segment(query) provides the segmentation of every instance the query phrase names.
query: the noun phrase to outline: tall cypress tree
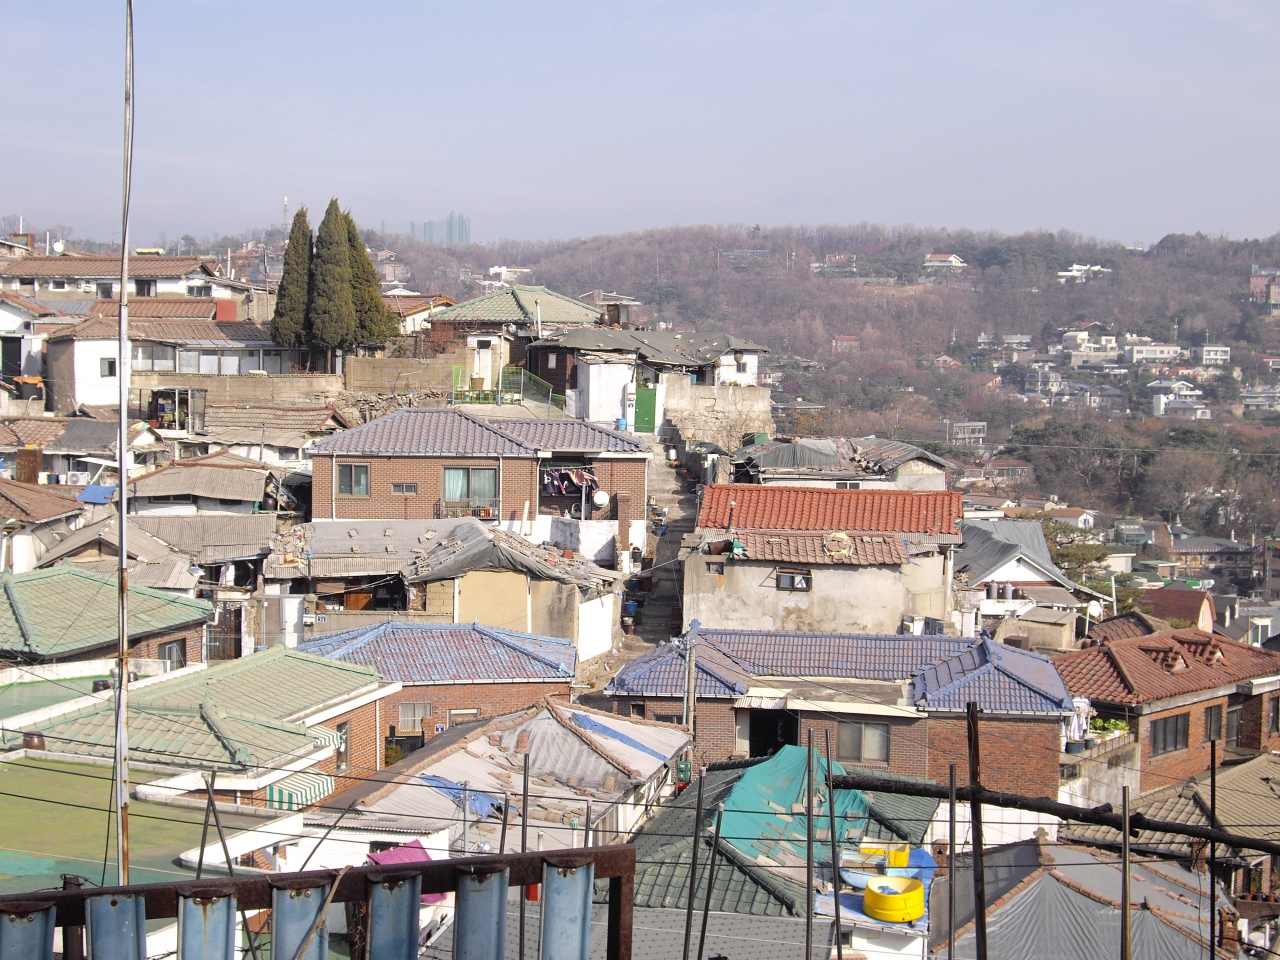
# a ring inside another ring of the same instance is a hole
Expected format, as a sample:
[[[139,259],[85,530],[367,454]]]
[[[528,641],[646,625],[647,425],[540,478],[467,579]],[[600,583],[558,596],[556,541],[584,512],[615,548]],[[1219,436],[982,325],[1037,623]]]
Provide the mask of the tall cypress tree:
[[[294,348],[304,346],[308,341],[307,311],[310,267],[312,258],[312,235],[306,208],[302,206],[295,212],[284,256],[283,270],[277,293],[277,298],[271,326],[272,341],[283,347]]]
[[[351,292],[351,272],[346,223],[335,198],[330,201],[317,231],[314,256],[311,263],[308,308],[308,319],[313,349],[328,352],[336,348],[347,348],[355,341],[356,317]]]
[[[398,332],[398,322],[383,302],[378,274],[366,251],[365,245],[352,216],[348,212],[343,214],[346,225],[352,281],[352,299],[356,317],[355,343],[381,344]]]

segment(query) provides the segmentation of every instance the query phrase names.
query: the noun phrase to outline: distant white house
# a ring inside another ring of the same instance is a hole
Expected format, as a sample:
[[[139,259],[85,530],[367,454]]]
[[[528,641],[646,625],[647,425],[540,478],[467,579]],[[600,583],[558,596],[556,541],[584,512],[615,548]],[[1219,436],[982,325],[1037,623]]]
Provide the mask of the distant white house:
[[[1218,343],[1193,346],[1190,352],[1192,360],[1203,365],[1215,365],[1220,366],[1230,363],[1231,355],[1231,347]]]
[[[1130,363],[1152,362],[1157,363],[1167,362],[1176,359],[1181,356],[1183,350],[1176,344],[1162,343],[1151,342],[1153,343],[1132,343],[1125,346],[1124,351],[1125,360]]]
[[[923,265],[924,270],[939,271],[958,271],[963,269],[967,266],[966,262],[956,254],[931,253],[926,256]]]

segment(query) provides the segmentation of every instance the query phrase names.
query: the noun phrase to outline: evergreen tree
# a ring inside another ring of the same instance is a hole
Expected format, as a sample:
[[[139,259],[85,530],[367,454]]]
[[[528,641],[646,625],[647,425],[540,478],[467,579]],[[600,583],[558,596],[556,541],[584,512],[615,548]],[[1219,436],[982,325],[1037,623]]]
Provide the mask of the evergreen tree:
[[[356,317],[351,294],[351,272],[346,222],[335,198],[331,199],[317,231],[314,255],[311,264],[307,314],[312,348],[327,353],[336,348],[349,348],[354,341],[356,330]]]
[[[277,292],[277,299],[271,325],[272,340],[284,348],[295,348],[307,345],[309,332],[307,318],[309,277],[312,254],[312,234],[305,207],[300,207],[295,214],[286,247],[281,278]]]
[[[355,343],[381,344],[398,333],[398,321],[383,302],[378,274],[366,251],[365,245],[350,212],[343,214],[347,231],[352,282],[352,299],[355,311],[356,323]]]

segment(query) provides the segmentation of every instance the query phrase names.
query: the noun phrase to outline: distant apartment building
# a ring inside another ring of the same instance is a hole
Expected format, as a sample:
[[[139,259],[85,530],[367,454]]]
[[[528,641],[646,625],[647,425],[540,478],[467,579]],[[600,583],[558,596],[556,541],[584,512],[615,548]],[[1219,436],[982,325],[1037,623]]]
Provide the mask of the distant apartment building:
[[[1231,347],[1218,343],[1207,344],[1193,346],[1190,352],[1192,361],[1204,365],[1224,365],[1230,363],[1231,355]]]
[[[1132,343],[1125,346],[1124,351],[1125,360],[1130,363],[1165,363],[1177,359],[1181,354],[1181,348],[1176,344],[1151,342],[1153,343]]]
[[[995,349],[1000,346],[1021,351],[1030,349],[1033,338],[1031,334],[994,334],[980,333],[977,339],[977,346],[980,351]]]
[[[834,335],[831,344],[832,353],[838,355],[852,355],[860,352],[860,338],[852,335]]]
[[[1246,414],[1252,412],[1256,414],[1280,412],[1280,386],[1260,385],[1243,392],[1241,399]]]
[[[954,421],[944,418],[940,423],[940,432],[941,438],[946,444],[954,446],[969,446],[980,447],[985,445],[987,436],[987,423],[983,421]]]
[[[1263,585],[1264,595],[1270,600],[1280,600],[1280,526],[1264,542],[1264,580]]]
[[[983,478],[998,483],[1031,482],[1034,478],[1034,467],[1029,461],[1015,459],[993,459],[983,463],[982,474]]]
[[[1061,374],[1056,370],[1040,366],[1036,366],[1027,372],[1024,382],[1024,392],[1029,394],[1036,393],[1047,395],[1053,395],[1059,392],[1066,386]]]

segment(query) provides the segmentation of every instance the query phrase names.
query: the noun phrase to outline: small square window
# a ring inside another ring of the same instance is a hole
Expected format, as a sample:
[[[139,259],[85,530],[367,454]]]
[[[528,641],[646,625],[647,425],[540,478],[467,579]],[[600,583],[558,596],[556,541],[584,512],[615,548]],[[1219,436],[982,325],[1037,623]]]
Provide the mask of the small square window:
[[[335,750],[335,771],[341,773],[350,769],[350,722],[344,722],[336,725],[336,731],[338,738],[338,743]]]
[[[415,483],[392,483],[392,495],[416,496],[418,491],[418,485]]]
[[[1220,740],[1222,736],[1222,705],[1214,705],[1205,708],[1204,715],[1204,741]]]
[[[547,355],[546,369],[551,370],[556,369],[557,363],[557,354],[554,352],[549,352]]]
[[[776,589],[781,591],[806,592],[811,591],[812,576],[811,571],[795,569],[779,569],[776,575]]]
[[[430,702],[403,702],[398,705],[398,731],[415,733],[423,730],[423,720],[430,718],[432,714]]]
[[[642,702],[633,702],[630,705],[630,717],[644,719],[645,717],[646,704]]]
[[[368,472],[370,467],[366,464],[343,464],[338,466],[338,494],[345,496],[369,496],[369,481]]]
[[[888,724],[861,722],[840,722],[837,726],[837,760],[861,763],[889,763],[890,728]]]
[[[676,714],[658,714],[654,718],[656,722],[674,724],[678,724],[682,721],[680,715]]]
[[[725,571],[725,563],[722,561],[710,561],[706,563],[707,574],[724,575]]]
[[[114,288],[112,282],[101,282],[96,284],[96,292],[97,298],[105,300],[113,297]]]
[[[185,642],[181,640],[175,640],[161,644],[158,651],[160,660],[164,661],[166,671],[180,669],[186,666]]]
[[[736,368],[738,373],[744,374],[748,372],[748,366],[745,360],[737,363]]]
[[[115,358],[100,358],[100,376],[103,378],[113,378],[117,376],[117,362]]]
[[[67,284],[65,280],[51,280],[49,286],[49,290],[64,291],[67,289]]]
[[[156,281],[153,279],[135,279],[135,295],[138,297],[154,297],[156,293]]]

